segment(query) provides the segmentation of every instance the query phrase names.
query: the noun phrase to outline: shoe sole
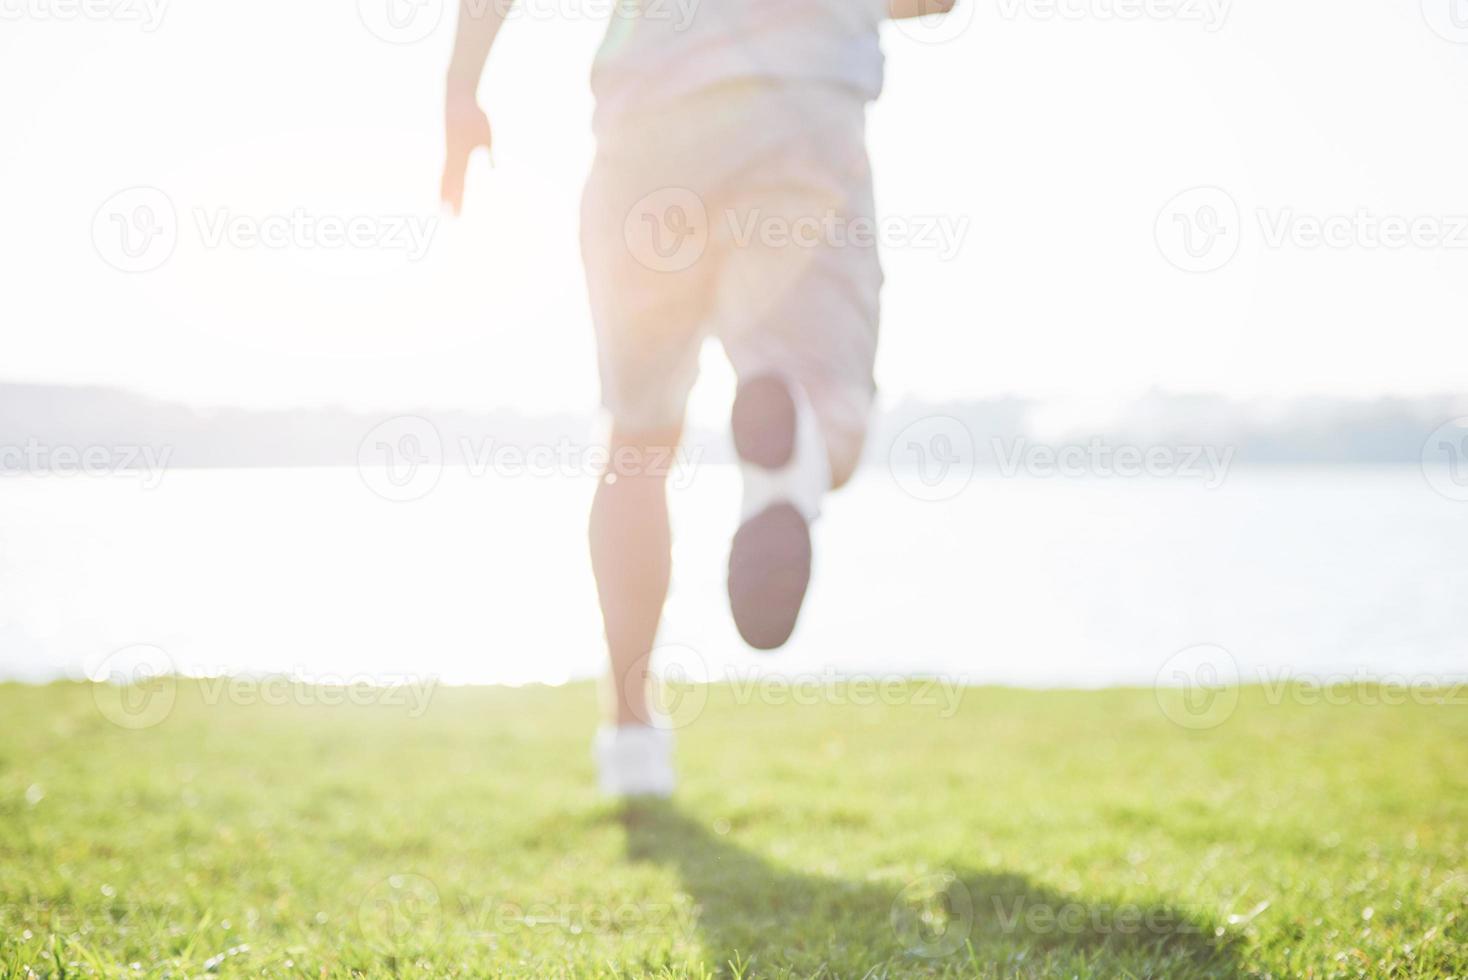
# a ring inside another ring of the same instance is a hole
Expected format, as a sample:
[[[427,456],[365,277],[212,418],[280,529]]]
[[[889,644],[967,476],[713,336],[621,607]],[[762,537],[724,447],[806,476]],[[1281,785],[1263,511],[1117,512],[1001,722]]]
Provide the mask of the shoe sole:
[[[734,537],[729,558],[728,590],[734,621],[743,639],[756,650],[772,650],[784,644],[793,632],[809,582],[812,556],[809,528],[802,514],[788,503],[776,503],[743,523]],[[740,385],[731,415],[735,448],[743,463],[775,470],[789,463],[794,453],[796,434],[796,406],[785,383],[776,377],[762,377]]]

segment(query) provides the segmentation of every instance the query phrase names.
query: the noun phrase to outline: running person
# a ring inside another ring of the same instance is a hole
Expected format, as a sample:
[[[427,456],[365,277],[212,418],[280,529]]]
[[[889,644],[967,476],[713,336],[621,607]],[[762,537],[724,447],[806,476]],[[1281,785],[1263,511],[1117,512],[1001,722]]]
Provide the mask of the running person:
[[[881,19],[947,11],[950,0],[620,0],[592,69],[598,151],[582,202],[582,251],[598,344],[603,401],[612,418],[610,459],[666,460],[677,445],[703,339],[718,337],[739,377],[731,425],[745,483],[740,525],[729,555],[728,590],[735,624],[749,645],[766,651],[783,645],[794,629],[811,573],[810,533],[824,494],[848,481],[859,460],[873,398],[881,273],[875,243],[875,209],[865,141],[865,108],[881,91],[883,61],[877,33]],[[616,707],[594,743],[602,789],[612,795],[668,795],[673,789],[672,738],[648,703],[647,670],[671,576],[664,468],[613,465],[598,485],[590,522],[591,552],[609,650]],[[447,89],[444,200],[458,213],[470,153],[490,144],[490,126],[476,99],[480,75],[505,13],[505,0],[462,0]]]

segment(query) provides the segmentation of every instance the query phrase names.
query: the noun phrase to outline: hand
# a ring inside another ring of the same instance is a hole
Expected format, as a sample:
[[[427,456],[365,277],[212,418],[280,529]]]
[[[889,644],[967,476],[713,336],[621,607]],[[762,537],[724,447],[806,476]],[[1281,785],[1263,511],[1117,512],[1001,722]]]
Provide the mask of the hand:
[[[491,129],[487,116],[479,107],[473,95],[458,95],[451,93],[447,99],[445,117],[446,155],[441,184],[441,198],[456,217],[462,210],[466,172],[473,151],[482,146],[487,152],[491,147]]]

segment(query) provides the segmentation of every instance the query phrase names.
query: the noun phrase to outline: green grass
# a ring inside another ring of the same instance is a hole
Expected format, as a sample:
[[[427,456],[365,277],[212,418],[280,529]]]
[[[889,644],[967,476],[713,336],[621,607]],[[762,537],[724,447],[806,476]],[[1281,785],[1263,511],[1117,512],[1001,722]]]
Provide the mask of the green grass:
[[[401,705],[343,706],[213,703],[190,681],[163,722],[134,732],[107,721],[89,685],[0,686],[0,975],[410,975],[1223,977],[1227,976],[1468,976],[1468,707],[1305,703],[1250,687],[1224,724],[1197,732],[1170,723],[1150,690],[1071,693],[968,689],[951,718],[939,704],[743,704],[724,686],[680,736],[681,788],[672,804],[620,808],[597,799],[587,749],[597,699],[592,688],[439,689],[420,718]]]

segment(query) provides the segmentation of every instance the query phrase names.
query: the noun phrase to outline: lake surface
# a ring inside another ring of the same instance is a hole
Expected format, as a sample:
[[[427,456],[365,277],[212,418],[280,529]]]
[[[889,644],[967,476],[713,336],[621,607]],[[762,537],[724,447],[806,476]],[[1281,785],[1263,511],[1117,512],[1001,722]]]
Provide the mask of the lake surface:
[[[675,575],[661,642],[690,647],[716,671],[932,675],[1022,686],[1152,684],[1173,653],[1198,644],[1227,649],[1243,675],[1462,677],[1468,664],[1468,505],[1438,496],[1415,469],[1263,469],[1235,472],[1217,489],[1187,479],[978,477],[947,501],[921,501],[884,468],[871,468],[831,501],[817,529],[817,568],[802,623],[791,645],[772,657],[743,649],[729,619],[722,573],[737,506],[737,476],[726,466],[705,466],[674,497]],[[140,643],[159,647],[180,671],[195,674],[273,672],[346,679],[432,675],[447,683],[556,683],[600,673],[604,657],[584,531],[593,481],[582,476],[497,478],[450,467],[430,494],[411,503],[384,500],[352,469],[172,470],[152,489],[134,475],[0,478],[0,680],[81,676],[115,650]]]

